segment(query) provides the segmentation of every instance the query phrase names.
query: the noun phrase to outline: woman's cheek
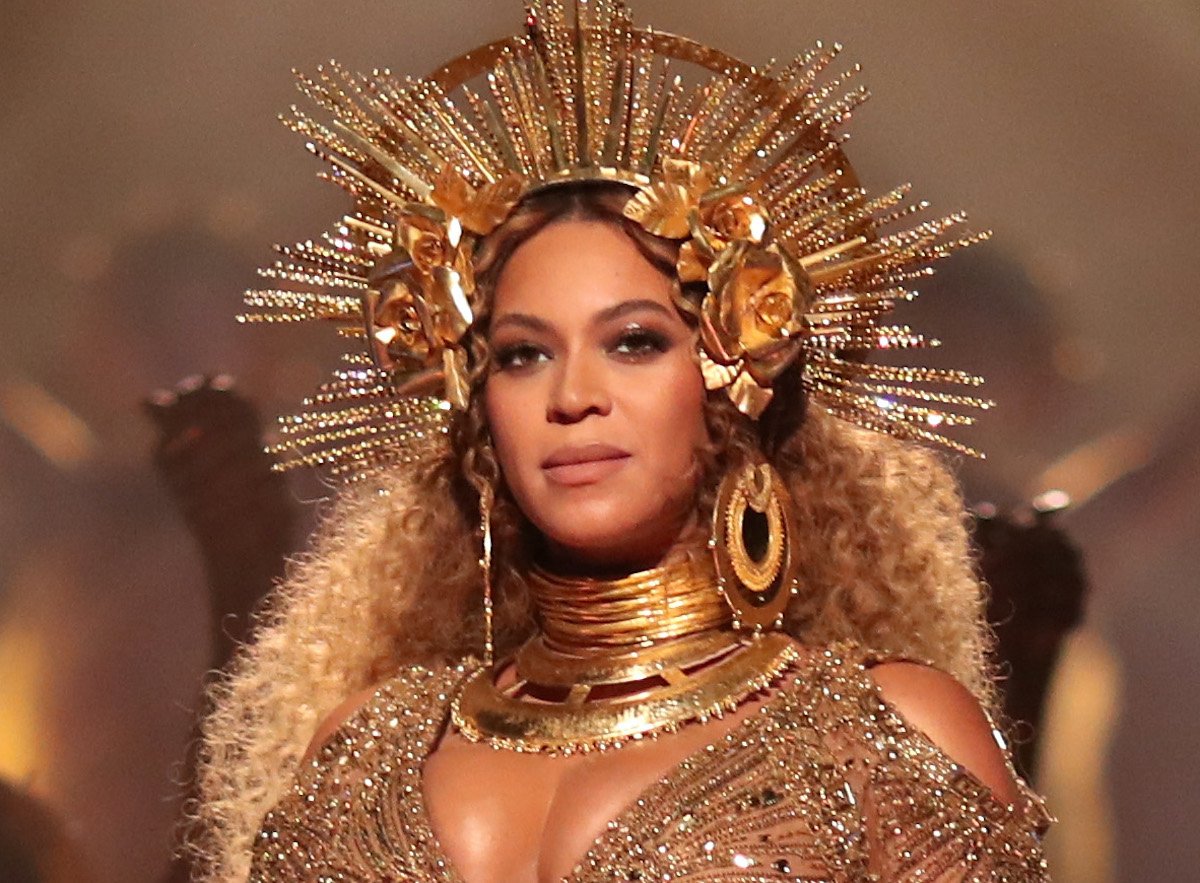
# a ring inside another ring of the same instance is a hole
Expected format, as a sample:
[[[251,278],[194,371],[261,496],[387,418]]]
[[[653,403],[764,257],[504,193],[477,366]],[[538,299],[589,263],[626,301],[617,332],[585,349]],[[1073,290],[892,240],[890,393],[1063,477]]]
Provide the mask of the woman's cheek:
[[[705,392],[702,377],[696,364],[689,358],[681,356],[672,365],[673,369],[655,385],[659,391],[659,399],[648,407],[655,414],[658,431],[663,432],[672,445],[674,462],[690,462],[693,458],[697,447],[703,444],[706,433],[704,417]]]
[[[529,508],[540,472],[538,432],[541,423],[530,416],[539,413],[536,393],[528,388],[533,384],[516,382],[512,378],[502,377],[489,382],[486,412],[500,467],[506,483],[523,509]]]

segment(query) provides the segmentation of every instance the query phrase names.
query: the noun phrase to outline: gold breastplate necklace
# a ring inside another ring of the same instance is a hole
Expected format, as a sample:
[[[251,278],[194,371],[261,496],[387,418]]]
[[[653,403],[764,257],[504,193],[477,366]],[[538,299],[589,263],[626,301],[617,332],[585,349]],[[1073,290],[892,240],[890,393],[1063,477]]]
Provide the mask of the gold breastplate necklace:
[[[543,751],[565,754],[616,747],[628,741],[672,731],[686,723],[720,716],[777,679],[798,657],[792,641],[781,632],[741,633],[732,630],[732,615],[721,595],[712,563],[706,558],[649,570],[616,580],[559,577],[539,570],[529,576],[530,586],[540,617],[542,631],[521,648],[512,661],[516,677],[502,689],[496,684],[496,672],[484,667],[469,678],[452,705],[453,722],[467,738],[518,751]]]

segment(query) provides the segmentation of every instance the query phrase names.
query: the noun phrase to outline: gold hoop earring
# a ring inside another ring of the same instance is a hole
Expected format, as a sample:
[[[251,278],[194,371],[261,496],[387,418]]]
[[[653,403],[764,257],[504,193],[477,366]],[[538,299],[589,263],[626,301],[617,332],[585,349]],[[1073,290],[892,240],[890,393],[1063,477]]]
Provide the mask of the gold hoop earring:
[[[733,613],[735,629],[758,631],[781,628],[788,601],[798,588],[798,562],[792,548],[795,538],[791,498],[780,474],[766,460],[745,463],[726,474],[720,485],[713,513],[713,529],[709,544],[715,563],[719,588]]]
[[[479,563],[482,573],[483,587],[484,635],[484,662],[490,668],[494,662],[493,596],[491,575],[492,567],[492,544],[491,517],[494,500],[494,494],[489,484],[481,491],[479,503],[482,544]]]

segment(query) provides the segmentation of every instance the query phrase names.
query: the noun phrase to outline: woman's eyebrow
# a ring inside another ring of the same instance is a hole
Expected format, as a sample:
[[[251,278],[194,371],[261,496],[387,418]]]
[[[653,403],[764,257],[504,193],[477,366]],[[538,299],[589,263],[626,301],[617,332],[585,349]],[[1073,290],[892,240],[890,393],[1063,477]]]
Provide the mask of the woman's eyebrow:
[[[592,320],[592,324],[598,324],[605,323],[624,316],[630,313],[645,310],[653,311],[668,317],[674,316],[674,311],[660,302],[646,298],[623,301],[598,312]]]
[[[552,331],[551,326],[544,320],[529,314],[513,312],[515,313],[506,313],[492,320],[489,331],[493,332],[507,325],[511,325],[539,332],[548,333]]]
[[[623,301],[597,312],[589,324],[596,325],[607,323],[631,313],[643,310],[653,311],[669,318],[674,315],[672,310],[660,302],[646,298]],[[528,330],[551,334],[555,329],[545,320],[533,315],[519,312],[509,312],[493,319],[489,329],[491,333],[508,326],[514,326]]]

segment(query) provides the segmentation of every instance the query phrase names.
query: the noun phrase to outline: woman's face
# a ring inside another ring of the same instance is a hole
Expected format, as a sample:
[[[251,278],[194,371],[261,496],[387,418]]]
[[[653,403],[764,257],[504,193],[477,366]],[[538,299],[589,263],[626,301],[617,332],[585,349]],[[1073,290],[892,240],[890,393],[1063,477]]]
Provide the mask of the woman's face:
[[[486,383],[486,414],[505,479],[522,511],[546,538],[550,552],[564,563],[611,569],[637,569],[657,565],[687,525],[699,476],[697,451],[707,439],[703,410],[705,393],[691,331],[671,303],[672,281],[645,259],[630,238],[616,225],[596,221],[562,220],[545,228],[515,249],[497,280],[489,336],[494,368]]]

